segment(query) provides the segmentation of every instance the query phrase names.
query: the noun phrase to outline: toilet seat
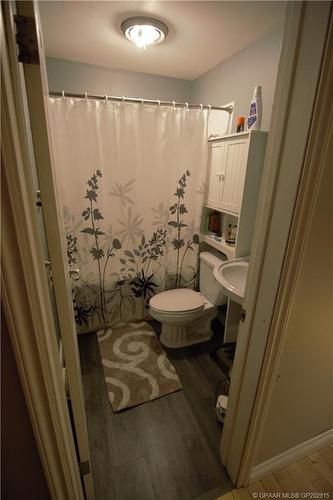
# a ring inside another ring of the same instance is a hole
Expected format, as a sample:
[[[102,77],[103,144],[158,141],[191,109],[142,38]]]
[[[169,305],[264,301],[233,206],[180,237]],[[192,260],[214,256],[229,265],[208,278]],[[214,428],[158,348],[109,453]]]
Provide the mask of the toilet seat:
[[[182,288],[180,289],[175,289],[166,291],[159,293],[150,299],[150,306],[153,310],[162,312],[167,314],[168,313],[174,314],[188,312],[195,312],[203,309],[205,304],[200,293],[194,291],[189,289]]]

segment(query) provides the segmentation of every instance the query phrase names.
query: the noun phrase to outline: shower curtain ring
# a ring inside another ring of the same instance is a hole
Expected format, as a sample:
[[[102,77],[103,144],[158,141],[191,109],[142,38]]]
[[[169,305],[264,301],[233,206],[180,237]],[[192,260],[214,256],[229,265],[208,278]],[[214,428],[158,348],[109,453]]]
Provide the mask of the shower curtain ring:
[[[176,104],[175,102],[176,101],[172,101],[173,107],[174,109]]]
[[[108,97],[106,93],[104,96],[106,102],[108,102]]]
[[[211,105],[209,103],[208,106],[209,111],[211,111]]]
[[[159,108],[161,105],[161,101],[159,100],[157,101]]]
[[[63,89],[61,93],[62,95],[63,100],[65,97],[65,93]]]
[[[87,101],[88,96],[86,91],[84,94],[84,97]]]
[[[200,104],[200,110],[203,111],[203,104]]]
[[[186,101],[185,105],[185,109],[188,110],[189,105]]]
[[[125,98],[126,97],[122,96],[122,101],[123,105],[125,102]]]
[[[141,103],[142,107],[144,104],[144,100],[145,99],[141,98]]]

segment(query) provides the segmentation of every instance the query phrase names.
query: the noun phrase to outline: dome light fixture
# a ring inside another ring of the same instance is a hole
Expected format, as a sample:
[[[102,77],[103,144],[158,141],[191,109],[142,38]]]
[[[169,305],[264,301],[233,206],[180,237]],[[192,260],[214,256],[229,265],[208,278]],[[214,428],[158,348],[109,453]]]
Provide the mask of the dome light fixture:
[[[168,34],[168,27],[162,22],[156,19],[149,17],[132,17],[123,21],[121,25],[121,29],[125,37],[132,42],[139,48],[147,49],[145,48],[150,45],[155,45],[162,42]]]

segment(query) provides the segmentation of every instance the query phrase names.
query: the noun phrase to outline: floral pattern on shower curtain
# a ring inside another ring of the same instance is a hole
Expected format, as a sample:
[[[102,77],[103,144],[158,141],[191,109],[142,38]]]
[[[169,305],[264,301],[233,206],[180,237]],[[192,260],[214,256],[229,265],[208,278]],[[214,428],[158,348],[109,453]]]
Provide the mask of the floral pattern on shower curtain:
[[[57,188],[63,220],[69,266],[80,269],[80,279],[75,286],[76,320],[79,328],[94,327],[122,320],[142,319],[146,316],[149,299],[153,294],[166,289],[185,287],[195,288],[197,283],[199,230],[203,199],[207,159],[207,111],[180,108],[71,98],[50,98],[51,135]]]

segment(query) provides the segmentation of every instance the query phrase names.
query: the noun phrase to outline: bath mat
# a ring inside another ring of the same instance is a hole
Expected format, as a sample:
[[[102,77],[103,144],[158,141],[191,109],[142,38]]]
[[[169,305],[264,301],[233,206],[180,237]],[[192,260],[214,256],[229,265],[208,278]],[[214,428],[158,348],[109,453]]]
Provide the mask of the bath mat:
[[[181,385],[177,373],[160,344],[151,326],[145,322],[124,324],[98,332],[97,336],[108,395],[113,411],[117,412],[158,398],[181,389]]]

